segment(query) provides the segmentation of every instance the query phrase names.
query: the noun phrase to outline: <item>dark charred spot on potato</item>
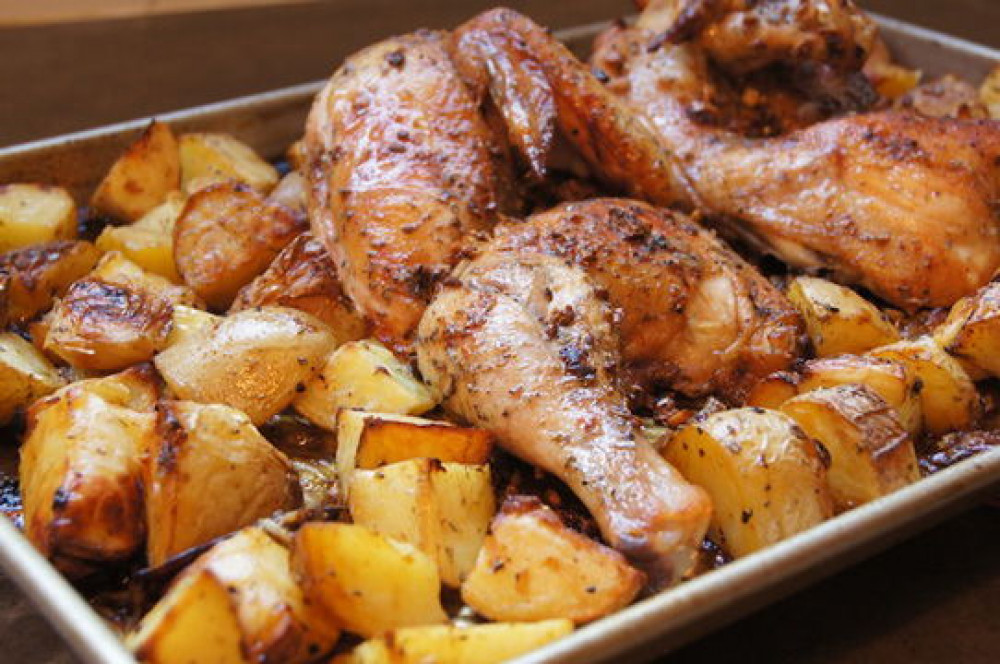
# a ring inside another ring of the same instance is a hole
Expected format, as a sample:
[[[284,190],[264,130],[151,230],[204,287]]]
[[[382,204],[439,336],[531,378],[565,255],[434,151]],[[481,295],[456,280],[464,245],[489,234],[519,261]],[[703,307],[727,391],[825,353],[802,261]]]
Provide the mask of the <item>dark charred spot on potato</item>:
[[[165,474],[173,473],[176,468],[177,458],[181,449],[187,438],[187,432],[177,417],[171,405],[165,402],[159,402],[156,407],[156,433],[161,440],[159,451],[156,462],[158,472]]]

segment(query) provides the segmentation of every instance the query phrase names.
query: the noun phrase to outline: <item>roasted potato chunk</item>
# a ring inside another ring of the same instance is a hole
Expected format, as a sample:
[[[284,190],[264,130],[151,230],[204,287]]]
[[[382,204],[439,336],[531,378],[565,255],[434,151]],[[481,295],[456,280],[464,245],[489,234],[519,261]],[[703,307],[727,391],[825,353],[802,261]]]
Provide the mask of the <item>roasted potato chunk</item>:
[[[773,373],[760,380],[749,392],[746,399],[746,405],[756,407],[776,410],[784,403],[798,394],[801,377],[796,373],[785,371]]]
[[[218,323],[184,337],[156,356],[155,364],[173,393],[180,398],[205,403],[222,403],[245,412],[254,424],[260,424],[287,406],[301,385],[314,374],[335,343],[332,335],[323,323],[306,313],[288,308],[267,307],[237,313],[223,319]]]
[[[340,635],[338,627],[328,621],[313,607],[305,602],[301,589],[292,574],[289,551],[259,527],[248,527],[215,545],[186,569],[176,583],[183,583],[183,577],[208,571],[224,584],[233,600],[241,634],[244,654],[250,662],[278,662],[293,664],[315,660],[316,655],[331,650]]]
[[[174,256],[178,272],[186,283],[213,308],[222,309],[229,307],[239,290],[266,269],[284,247],[306,228],[306,224],[282,206],[269,202],[261,195],[245,185],[230,183],[221,183],[198,191],[189,198],[174,226]]]
[[[548,619],[568,619],[577,624],[593,621],[628,605],[638,594],[644,581],[644,575],[629,565],[621,554],[567,527],[553,511],[536,500],[522,497],[507,500],[501,513],[494,519],[474,567],[461,586],[463,600],[481,615],[496,621],[532,621]]]
[[[283,206],[299,218],[308,224],[308,183],[305,177],[299,172],[294,170],[284,176],[268,196],[269,201]]]
[[[663,454],[689,481],[704,488],[711,497],[714,508],[709,536],[733,557],[742,557],[818,524],[833,515],[833,506],[827,482],[827,456],[787,415],[754,407],[719,412],[687,426],[669,440]]]
[[[100,213],[122,221],[135,221],[164,201],[169,193],[180,188],[180,159],[177,140],[168,125],[153,120],[139,138],[131,144],[113,165],[94,193],[90,203],[91,207]]]
[[[953,305],[945,322],[934,331],[934,339],[946,351],[957,359],[970,375],[977,372],[983,372],[1000,378],[1000,359],[996,350],[1000,347],[1000,282],[992,281],[972,296],[963,298]]]
[[[337,414],[340,409],[354,409],[411,415],[423,414],[437,405],[437,400],[426,385],[416,379],[411,370],[382,345],[371,340],[343,344],[331,354],[318,374],[305,385],[305,389],[294,399],[293,408],[316,425],[332,430],[337,428]]]
[[[264,194],[274,188],[279,178],[278,172],[272,165],[265,161],[251,148],[231,135],[219,133],[190,133],[181,135],[179,142],[182,187],[186,192],[191,193],[202,187],[215,183],[230,181],[240,182]]]
[[[197,335],[211,335],[212,331],[221,323],[224,318],[193,307],[178,305],[173,308],[171,329],[167,339],[167,348],[182,341],[189,343],[188,339]]]
[[[25,408],[40,398],[54,391],[63,385],[65,381],[48,360],[31,344],[13,333],[1,333],[0,338],[0,425],[6,424],[16,412]]]
[[[787,296],[803,317],[808,335],[818,356],[824,357],[848,353],[860,353],[879,346],[895,342],[900,338],[897,330],[878,308],[847,287],[820,278],[800,276],[794,279],[788,287]]]
[[[835,508],[843,511],[871,501],[905,486],[919,479],[919,469],[913,443],[894,410],[872,389],[862,385],[850,384],[803,393],[781,406],[781,411],[795,420],[807,435],[821,443],[830,454],[831,462],[827,476]]]
[[[49,309],[55,298],[63,295],[71,283],[82,277],[92,270],[100,258],[100,251],[89,242],[69,240],[53,242],[22,248],[0,256],[0,271],[8,274],[6,317],[9,322],[22,323]]]
[[[117,251],[147,272],[165,277],[175,284],[182,282],[175,263],[173,243],[173,234],[176,221],[184,207],[185,199],[179,195],[169,195],[163,203],[152,209],[131,225],[116,227],[107,225],[95,242],[97,247],[106,252]]]
[[[128,559],[142,546],[144,532],[141,459],[154,438],[156,386],[148,365],[104,378],[76,382],[35,403],[28,411],[28,422],[19,469],[25,516],[25,534],[36,547],[70,575],[87,569],[89,564]]]
[[[264,438],[242,412],[223,405],[161,400],[157,406],[156,431],[144,476],[147,530],[147,557],[151,567],[161,565],[172,556],[248,525],[277,511],[292,509],[300,503],[298,484],[287,458]]]
[[[448,619],[440,603],[440,581],[436,566],[428,556],[415,547],[383,536],[360,525],[337,523],[307,523],[296,533],[292,553],[293,567],[303,588],[306,599],[344,629],[366,637],[376,636],[399,627],[444,623]]]
[[[489,466],[442,463],[427,457],[387,465],[376,470],[357,470],[348,491],[348,504],[354,522],[389,537],[412,544],[423,551],[436,562],[442,582],[452,587],[458,587],[465,576],[472,568],[496,509],[490,475]]]
[[[979,96],[982,103],[987,107],[990,117],[994,119],[1000,119],[1000,66],[997,66],[990,72],[984,80],[979,90]]]
[[[941,348],[933,338],[925,336],[911,341],[905,341],[869,351],[871,356],[892,360],[906,365],[921,384],[919,392],[924,428],[932,434],[941,434],[951,431],[971,428],[981,415],[982,405],[974,384],[959,363]]]
[[[70,195],[60,187],[38,184],[0,184],[0,253],[32,245],[77,238],[77,215],[75,203]]]
[[[231,312],[268,305],[283,306],[301,310],[313,315],[328,325],[339,345],[362,338],[366,332],[367,326],[343,291],[332,261],[323,246],[308,233],[303,233],[285,247],[266,270],[240,291],[230,309]]]

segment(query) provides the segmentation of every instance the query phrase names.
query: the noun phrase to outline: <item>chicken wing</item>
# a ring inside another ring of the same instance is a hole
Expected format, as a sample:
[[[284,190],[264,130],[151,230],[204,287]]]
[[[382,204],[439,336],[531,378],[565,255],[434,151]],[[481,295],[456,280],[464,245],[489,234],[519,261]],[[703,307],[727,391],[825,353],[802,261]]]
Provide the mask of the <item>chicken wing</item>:
[[[690,570],[712,509],[704,491],[688,483],[638,436],[636,424],[616,383],[618,356],[612,309],[600,299],[583,272],[552,257],[490,251],[456,272],[426,311],[418,329],[417,353],[421,373],[444,394],[446,408],[457,416],[492,431],[509,451],[563,479],[592,513],[607,541],[646,571],[655,587],[670,585]]]

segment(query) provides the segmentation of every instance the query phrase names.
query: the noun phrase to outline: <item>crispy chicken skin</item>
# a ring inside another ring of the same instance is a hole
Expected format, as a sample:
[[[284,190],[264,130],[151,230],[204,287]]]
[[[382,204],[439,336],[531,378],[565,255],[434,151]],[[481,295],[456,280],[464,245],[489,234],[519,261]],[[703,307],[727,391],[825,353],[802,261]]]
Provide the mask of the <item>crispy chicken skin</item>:
[[[947,305],[985,283],[1000,264],[996,211],[1000,195],[1000,123],[918,117],[896,112],[871,113],[830,120],[781,137],[754,140],[695,121],[710,89],[700,69],[704,57],[688,45],[659,44],[656,49],[640,49],[622,65],[627,84],[617,87],[620,99],[602,87],[588,69],[537,25],[511,10],[494,10],[474,19],[458,30],[488,44],[478,50],[495,60],[541,72],[555,102],[557,125],[599,176],[621,190],[660,204],[700,208],[717,226],[802,269],[829,269],[844,281],[863,285],[886,300],[905,309]],[[543,94],[508,89],[503,96],[527,108]],[[494,70],[471,51],[461,69]],[[547,142],[541,134],[535,144]]]
[[[682,214],[635,201],[616,199],[600,199],[566,204],[530,217],[526,222],[500,225],[487,251],[504,250],[522,255],[537,252],[553,255],[584,270],[597,286],[606,291],[609,304],[622,313],[615,330],[620,334],[626,388],[650,393],[668,387],[694,397],[713,393],[737,403],[751,385],[773,371],[787,369],[799,355],[802,330],[799,315],[779,290],[715,237]]]
[[[654,586],[667,586],[689,572],[712,510],[706,494],[686,481],[637,435],[636,424],[616,383],[618,356],[612,309],[600,298],[583,272],[552,257],[490,251],[458,270],[426,311],[418,329],[417,355],[422,374],[444,395],[446,408],[457,416],[492,431],[509,451],[561,478],[592,512],[606,540],[648,573]]]
[[[381,340],[405,352],[418,321],[439,280],[451,272],[471,234],[489,229],[506,202],[509,185],[505,151],[496,143],[478,107],[456,73],[447,54],[444,34],[424,31],[383,41],[348,58],[316,99],[305,128],[306,172],[310,186],[309,209],[314,235],[322,241],[333,258],[345,290]]]

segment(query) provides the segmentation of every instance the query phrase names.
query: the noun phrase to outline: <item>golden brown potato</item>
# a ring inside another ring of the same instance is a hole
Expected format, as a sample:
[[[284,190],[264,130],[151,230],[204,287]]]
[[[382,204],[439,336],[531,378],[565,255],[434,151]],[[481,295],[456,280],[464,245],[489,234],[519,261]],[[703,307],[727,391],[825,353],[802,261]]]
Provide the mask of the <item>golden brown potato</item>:
[[[222,322],[223,317],[215,315],[197,308],[180,305],[176,305],[173,309],[172,324],[166,343],[167,347],[181,342],[190,343],[189,339],[194,336],[201,335],[211,335],[212,331]]]
[[[34,346],[14,333],[0,333],[0,425],[6,424],[18,410],[22,410],[37,400],[61,387],[65,382],[56,369]]]
[[[180,188],[180,159],[177,140],[168,125],[154,120],[137,140],[131,144],[113,165],[95,191],[90,204],[95,211],[123,221],[135,221],[164,201],[169,193]]]
[[[403,628],[391,632],[384,638],[365,641],[348,654],[335,657],[330,664],[459,664],[499,664],[519,657],[572,633],[574,624],[567,620],[546,620],[532,623],[499,623],[464,626],[431,626]]]
[[[148,272],[162,276],[174,283],[182,283],[175,264],[173,244],[173,232],[176,221],[184,207],[185,200],[180,194],[167,196],[165,201],[142,216],[138,221],[126,226],[106,226],[96,241],[97,247],[103,251],[117,251]]]
[[[147,556],[150,567],[161,565],[172,556],[248,525],[277,511],[296,508],[300,501],[298,484],[287,458],[264,438],[243,413],[228,406],[178,401],[161,401],[157,406],[156,433],[145,469],[144,480],[148,537]]]
[[[266,270],[241,290],[230,308],[230,312],[270,305],[283,306],[301,310],[314,315],[329,326],[336,339],[338,346],[346,342],[360,339],[366,334],[367,326],[342,289],[333,263],[323,246],[308,233],[303,233],[285,247]]]
[[[629,565],[621,554],[567,527],[552,510],[535,499],[522,498],[508,501],[494,520],[474,567],[461,586],[463,600],[481,615],[496,621],[531,621],[561,618],[580,624],[595,620],[627,606],[636,597],[644,581],[644,575]]]
[[[243,656],[240,629],[234,597],[230,595],[225,584],[210,571],[202,569],[197,573],[183,575],[170,588],[165,596],[144,616],[136,630],[126,638],[126,644],[135,654],[138,661],[150,664],[191,664],[197,662],[210,662],[214,664],[252,664]]]
[[[222,403],[245,412],[254,424],[260,424],[287,406],[303,383],[315,373],[334,344],[333,336],[323,323],[306,313],[289,308],[265,307],[239,312],[178,340],[156,356],[155,365],[173,392],[179,398],[206,403]]]
[[[194,291],[186,286],[173,283],[168,279],[145,270],[118,252],[109,252],[104,255],[89,276],[113,284],[158,295],[172,304],[203,308],[203,303]]]
[[[91,271],[100,258],[100,252],[93,244],[83,241],[65,240],[25,247],[0,256],[0,271],[8,274],[6,314],[9,322],[22,323],[49,309],[54,299],[63,295],[71,283]]]
[[[835,507],[839,512],[869,502],[918,480],[920,475],[912,440],[900,422],[895,410],[873,390],[863,385],[849,384],[807,392],[787,401],[780,410],[795,420],[807,435],[821,443],[830,454],[831,463],[827,477]]]
[[[35,403],[28,412],[28,421],[19,469],[25,516],[25,534],[36,547],[69,574],[86,568],[87,564],[129,559],[142,545],[144,532],[141,469],[141,458],[154,437],[155,416],[152,410],[157,394],[153,375],[147,366],[104,378],[76,382]]]
[[[182,188],[190,194],[200,187],[220,182],[233,181],[243,183],[264,194],[270,191],[278,182],[278,172],[273,166],[260,158],[252,148],[230,135],[219,133],[188,133],[180,136],[179,146]]]
[[[0,253],[5,253],[18,248],[61,240],[77,238],[77,211],[72,197],[62,188],[48,185],[36,184],[0,184]]]
[[[945,322],[934,330],[934,339],[943,349],[956,358],[973,378],[983,377],[972,374],[981,373],[1000,377],[1000,357],[996,350],[1000,347],[1000,282],[992,281],[970,297],[962,298],[953,305]]]
[[[317,655],[331,650],[339,636],[339,629],[304,600],[302,590],[293,578],[289,551],[260,527],[247,527],[215,545],[187,568],[175,584],[182,583],[184,577],[208,571],[225,585],[233,601],[239,625],[244,654],[250,662],[276,662],[296,664],[315,660]]]
[[[395,357],[390,351],[376,341],[366,340],[343,344],[331,354],[318,374],[306,384],[304,391],[295,398],[293,408],[316,425],[332,430],[337,428],[337,414],[340,409],[353,409],[410,415],[420,415],[435,407],[438,401],[428,387],[418,380],[408,366]]]
[[[175,224],[173,238],[176,267],[183,280],[213,308],[224,309],[230,305],[240,289],[265,270],[283,248],[308,226],[282,206],[267,201],[262,195],[245,185],[230,183],[220,183],[198,191],[190,197]]]
[[[388,537],[414,545],[436,562],[442,583],[456,588],[472,568],[496,509],[489,466],[446,463],[427,458],[417,458],[384,466],[375,470],[359,470],[354,473],[348,492],[348,503],[353,521]]]
[[[879,309],[849,288],[816,277],[798,276],[789,284],[787,297],[800,312],[805,322],[808,335],[818,356],[824,357],[848,353],[860,353],[875,347],[895,342],[900,338],[897,330]]]
[[[758,382],[749,392],[746,399],[746,405],[749,406],[776,410],[784,403],[798,394],[801,377],[796,373],[785,371],[770,374]]]
[[[979,94],[981,102],[987,107],[990,117],[994,119],[1000,119],[1000,66],[996,66],[987,76],[980,87]]]
[[[941,434],[951,431],[971,428],[981,415],[982,407],[981,401],[973,383],[960,364],[940,347],[934,339],[927,335],[914,340],[901,342],[869,351],[871,356],[892,360],[904,364],[921,384],[919,392],[924,428],[932,434]]]
[[[410,545],[390,539],[359,525],[338,523],[306,523],[295,535],[292,553],[293,567],[302,586],[307,601],[326,613],[329,618],[347,630],[366,637],[378,636],[387,631],[401,627],[443,623],[448,619],[440,603],[440,581],[435,564],[427,555]]]
[[[704,488],[711,497],[714,508],[709,536],[733,557],[742,557],[818,524],[834,514],[827,481],[827,458],[790,418],[784,414],[759,408],[743,408],[720,412],[686,426],[667,443],[663,456],[689,481]]]

